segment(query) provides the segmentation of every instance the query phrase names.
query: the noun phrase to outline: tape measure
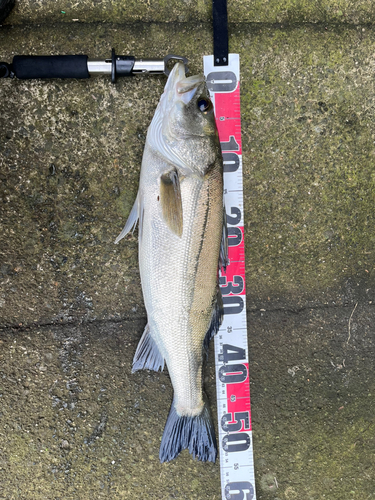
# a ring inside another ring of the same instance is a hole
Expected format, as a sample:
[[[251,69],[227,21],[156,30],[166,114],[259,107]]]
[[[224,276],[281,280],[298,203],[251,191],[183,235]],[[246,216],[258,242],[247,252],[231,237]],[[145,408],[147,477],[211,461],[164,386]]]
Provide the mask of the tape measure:
[[[224,195],[228,228],[229,263],[225,273],[221,274],[219,281],[223,297],[224,311],[224,319],[220,329],[215,338],[215,359],[219,437],[219,448],[222,494],[222,500],[256,500],[254,473],[250,396],[246,308],[244,236],[242,162],[239,54],[229,54],[228,66],[214,66],[214,55],[204,56],[204,72],[214,107],[216,120],[224,162]]]

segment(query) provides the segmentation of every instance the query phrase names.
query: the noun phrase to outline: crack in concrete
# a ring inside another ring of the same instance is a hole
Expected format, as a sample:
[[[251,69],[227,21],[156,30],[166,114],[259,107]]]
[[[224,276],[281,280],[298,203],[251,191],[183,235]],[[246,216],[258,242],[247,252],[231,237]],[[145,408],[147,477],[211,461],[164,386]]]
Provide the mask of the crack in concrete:
[[[24,331],[39,328],[53,327],[70,328],[93,324],[96,325],[117,324],[123,322],[132,322],[147,321],[147,315],[138,316],[106,319],[84,319],[65,322],[50,321],[48,322],[37,322],[26,324],[0,325],[0,332],[15,331]],[[256,308],[247,310],[247,315],[254,315],[260,313],[269,313],[276,314],[280,313],[297,315],[306,312],[304,311],[315,310],[313,311],[334,309],[338,310],[343,309],[352,309],[353,307],[359,301],[353,301],[353,303],[341,304],[324,304],[305,306],[298,308],[285,308],[281,307],[265,309],[266,308]],[[371,308],[375,306],[373,303],[365,303],[361,306]]]

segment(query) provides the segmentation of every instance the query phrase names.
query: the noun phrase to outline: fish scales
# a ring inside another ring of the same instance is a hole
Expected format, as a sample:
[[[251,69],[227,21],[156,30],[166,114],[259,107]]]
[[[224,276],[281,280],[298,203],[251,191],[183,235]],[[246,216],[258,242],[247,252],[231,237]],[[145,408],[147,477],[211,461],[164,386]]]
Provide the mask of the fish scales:
[[[140,249],[140,266],[145,304],[148,314],[150,328],[168,367],[175,393],[175,402],[179,415],[193,415],[199,413],[203,404],[201,386],[202,344],[211,319],[213,301],[216,294],[217,272],[222,222],[222,202],[217,207],[218,193],[212,196],[212,190],[222,191],[222,185],[214,180],[220,181],[220,177],[214,169],[203,180],[199,178],[187,178],[181,181],[181,193],[183,209],[183,233],[181,238],[170,234],[170,230],[163,221],[160,204],[156,201],[145,208],[142,242]],[[157,200],[158,192],[149,182],[142,196]]]
[[[222,315],[221,295],[218,286],[218,264],[223,231],[223,163],[212,109],[204,79],[199,76],[186,78],[182,65],[177,64],[172,71],[148,132],[142,163],[139,189],[136,202],[126,226],[116,242],[127,233],[139,218],[139,262],[143,293],[148,319],[148,323],[135,356],[133,370],[144,368],[158,369],[167,364],[174,391],[174,397],[164,433],[160,453],[161,462],[175,458],[182,449],[186,448],[201,460],[214,460],[216,456],[216,444],[213,426],[202,387],[203,346],[206,336],[211,337],[219,328]]]

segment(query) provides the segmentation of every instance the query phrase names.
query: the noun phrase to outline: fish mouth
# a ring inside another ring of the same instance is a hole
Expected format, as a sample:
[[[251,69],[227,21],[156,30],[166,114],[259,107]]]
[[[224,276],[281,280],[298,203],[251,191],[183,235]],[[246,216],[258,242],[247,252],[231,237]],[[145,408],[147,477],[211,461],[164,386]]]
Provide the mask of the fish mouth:
[[[168,101],[176,99],[176,98],[182,101],[186,104],[188,104],[194,95],[198,87],[205,82],[205,78],[203,74],[200,74],[186,77],[185,72],[185,65],[181,62],[177,62],[174,66],[168,78],[164,92],[166,95]]]

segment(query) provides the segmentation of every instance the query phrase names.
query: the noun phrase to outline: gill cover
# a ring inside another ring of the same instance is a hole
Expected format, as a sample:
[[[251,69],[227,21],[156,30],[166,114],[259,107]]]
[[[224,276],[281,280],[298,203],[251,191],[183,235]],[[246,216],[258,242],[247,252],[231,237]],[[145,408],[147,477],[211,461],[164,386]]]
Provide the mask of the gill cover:
[[[203,75],[185,76],[185,69],[183,63],[178,63],[173,67],[149,128],[147,136],[147,140],[152,149],[167,161],[175,165],[182,175],[189,175],[194,172],[194,164],[190,152],[195,150],[190,141],[197,141],[197,149],[199,141],[207,141],[208,137],[216,134],[216,129],[213,116],[211,121],[202,112],[197,103],[201,95],[209,100],[205,79]],[[205,147],[200,147],[200,151],[209,156],[211,148],[205,143]]]

